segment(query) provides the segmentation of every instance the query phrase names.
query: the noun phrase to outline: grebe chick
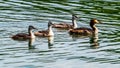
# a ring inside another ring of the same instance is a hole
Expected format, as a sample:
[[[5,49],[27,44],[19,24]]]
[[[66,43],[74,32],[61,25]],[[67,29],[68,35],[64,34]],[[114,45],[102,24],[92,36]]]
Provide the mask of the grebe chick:
[[[36,29],[36,28],[30,25],[28,28],[28,34],[24,33],[19,33],[15,35],[14,34],[11,38],[15,40],[22,40],[31,39],[35,38],[35,36],[33,32],[32,33],[32,29]]]
[[[51,21],[49,21],[48,24],[48,29],[46,30],[39,31],[34,33],[35,36],[43,37],[47,37],[54,36],[54,34],[52,30],[52,25],[53,25]]]
[[[77,28],[77,25],[76,20],[78,17],[77,16],[73,14],[72,17],[72,24],[62,23],[57,24],[53,24],[53,28],[57,28],[68,29],[73,28]]]
[[[90,25],[91,29],[89,28],[79,28],[71,29],[70,28],[69,33],[74,35],[74,34],[87,35],[92,35],[94,32],[94,34],[98,33],[98,30],[96,26],[95,25],[95,24],[100,23],[97,19],[91,19],[90,21]]]

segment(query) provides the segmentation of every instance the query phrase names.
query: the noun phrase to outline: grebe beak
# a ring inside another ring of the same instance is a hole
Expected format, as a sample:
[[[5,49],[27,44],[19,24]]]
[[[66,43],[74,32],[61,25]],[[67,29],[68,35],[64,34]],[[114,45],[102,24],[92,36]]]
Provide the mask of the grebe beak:
[[[101,24],[102,23],[99,19],[98,22],[99,23]]]
[[[79,17],[75,15],[75,19],[76,17],[78,20]]]
[[[72,14],[73,17],[77,19],[79,19],[79,17],[74,14]]]
[[[39,30],[37,28],[33,27],[32,29]]]
[[[49,19],[48,26],[50,26],[54,25]]]
[[[95,22],[99,24],[100,22],[100,24],[103,23],[99,20],[95,20],[97,21]]]
[[[36,30],[38,30],[38,28],[33,28]]]
[[[101,21],[99,20],[95,20],[93,21],[97,24],[101,23]]]

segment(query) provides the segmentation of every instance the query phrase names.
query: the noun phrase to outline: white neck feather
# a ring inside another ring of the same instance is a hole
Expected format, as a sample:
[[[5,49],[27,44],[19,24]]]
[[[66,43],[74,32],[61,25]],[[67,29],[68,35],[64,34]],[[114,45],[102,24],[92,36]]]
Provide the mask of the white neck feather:
[[[53,29],[52,31],[52,27],[51,25],[48,29],[49,33],[50,36],[54,36]]]
[[[35,36],[33,32],[32,33],[32,29],[30,32],[31,36],[31,38],[35,38]]]
[[[76,28],[77,28],[77,25],[76,20],[73,20],[73,27]]]
[[[77,28],[77,25],[76,20],[73,16],[72,21],[73,28]]]

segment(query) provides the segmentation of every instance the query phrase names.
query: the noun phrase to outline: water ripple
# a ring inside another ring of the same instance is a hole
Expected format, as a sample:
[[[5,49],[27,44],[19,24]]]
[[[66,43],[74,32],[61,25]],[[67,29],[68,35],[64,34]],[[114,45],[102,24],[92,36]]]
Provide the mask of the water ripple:
[[[5,0],[0,2],[0,28],[0,47],[1,45],[0,52],[0,59],[2,64],[0,66],[2,68],[4,67],[7,68],[8,66],[17,68],[20,67],[28,67],[35,68],[33,67],[48,68],[52,68],[54,67],[59,68],[63,67],[67,65],[67,68],[76,68],[81,67],[81,66],[86,68],[86,65],[90,66],[93,65],[93,68],[109,67],[115,66],[115,68],[119,68],[120,61],[119,63],[120,58],[119,53],[120,55],[120,45],[119,47],[120,41],[120,26],[119,22],[120,16],[120,11],[119,13],[120,5],[119,7],[120,1],[116,0],[115,1],[111,0],[84,1],[84,0],[79,1],[77,0],[66,0],[62,1],[44,0],[39,1],[39,0],[30,1],[26,0],[18,0],[20,1],[14,0]],[[95,25],[98,27],[99,31],[98,37],[97,41],[90,37],[74,37],[69,35],[67,30],[63,30],[53,29],[53,30],[55,34],[54,38],[53,45],[49,45],[48,38],[36,38],[35,42],[33,42],[30,47],[27,41],[16,41],[11,39],[10,37],[15,34],[23,32],[23,33],[27,33],[28,27],[28,25],[33,25],[39,29],[39,30],[43,30],[47,29],[47,24],[49,19],[55,23],[66,22],[68,23],[71,22],[71,15],[72,13],[76,14],[81,19],[77,20],[78,27],[89,27],[89,22],[91,18],[96,18],[98,19],[103,23]]]

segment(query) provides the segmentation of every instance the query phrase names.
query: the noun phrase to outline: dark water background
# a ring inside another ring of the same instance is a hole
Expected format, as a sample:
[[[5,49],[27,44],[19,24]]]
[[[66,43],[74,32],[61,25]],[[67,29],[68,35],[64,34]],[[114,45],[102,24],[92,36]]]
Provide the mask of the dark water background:
[[[0,3],[0,62],[0,68],[89,68],[120,68],[120,0],[68,0],[39,0],[1,0]],[[96,18],[100,20],[101,20],[102,24],[97,24],[99,31],[97,42],[93,42],[93,38],[83,37],[71,37],[66,30],[61,30],[53,29],[53,30],[55,34],[54,39],[54,43],[52,44],[51,45],[47,38],[36,38],[32,45],[28,45],[30,41],[16,41],[11,39],[10,36],[11,36],[17,33],[22,32],[26,33],[29,25],[33,25],[41,30],[43,29],[47,29],[47,22],[50,20],[54,22],[54,23],[58,23],[63,21],[67,22],[71,22],[71,15],[72,13],[76,14],[76,15],[81,18],[77,21],[78,26],[81,27],[89,27],[89,22],[91,18]],[[97,45],[95,46],[92,45]]]

